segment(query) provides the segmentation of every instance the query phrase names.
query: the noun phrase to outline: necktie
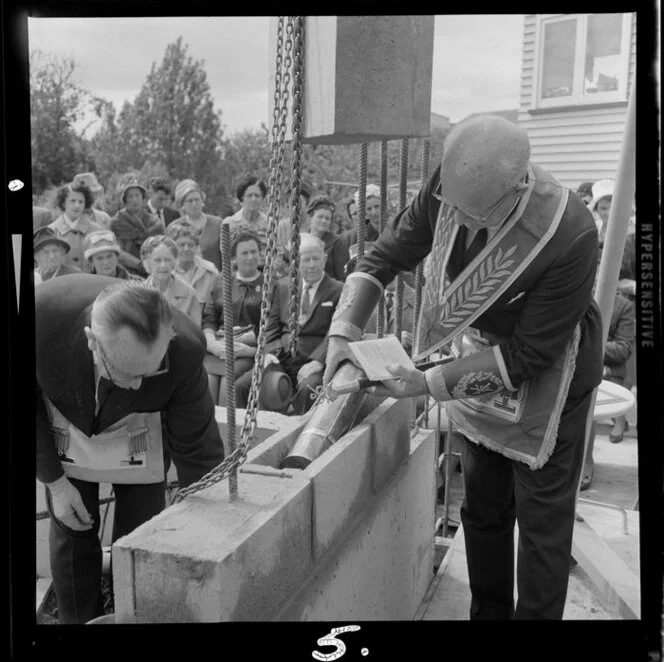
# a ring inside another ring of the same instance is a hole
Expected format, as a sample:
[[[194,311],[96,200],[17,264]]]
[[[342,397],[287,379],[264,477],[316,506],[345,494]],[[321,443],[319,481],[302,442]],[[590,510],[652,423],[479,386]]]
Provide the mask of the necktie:
[[[305,317],[310,314],[311,306],[311,302],[310,300],[312,285],[307,285],[304,290],[302,301],[301,310],[301,317]]]
[[[483,228],[478,231],[469,247],[465,250],[464,257],[464,261],[467,266],[481,251],[485,247],[487,240],[487,228]]]

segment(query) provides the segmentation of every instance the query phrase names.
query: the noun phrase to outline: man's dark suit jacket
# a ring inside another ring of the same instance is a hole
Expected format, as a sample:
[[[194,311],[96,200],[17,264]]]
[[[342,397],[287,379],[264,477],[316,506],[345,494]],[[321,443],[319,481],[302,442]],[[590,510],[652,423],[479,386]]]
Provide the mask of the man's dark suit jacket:
[[[95,381],[92,354],[88,347],[84,327],[89,325],[92,304],[99,292],[108,285],[118,283],[117,279],[88,274],[77,274],[49,280],[35,288],[37,441],[37,479],[47,483],[57,480],[63,473],[50,430],[42,393],[46,394],[60,412],[87,436],[101,432],[115,422],[132,412],[162,412],[165,452],[169,452],[175,464],[180,485],[185,486],[197,480],[224,460],[224,451],[207,382],[207,375],[203,367],[206,345],[202,332],[180,311],[173,309],[175,335],[168,348],[169,371],[165,374],[143,380],[139,389],[133,390],[112,387],[98,414],[95,418]]]
[[[325,273],[311,305],[310,314],[302,325],[299,335],[299,364],[314,360],[324,363],[327,351],[327,334],[343,287],[343,283],[333,279]],[[282,356],[288,352],[289,334],[289,279],[285,278],[280,280],[275,289],[273,297],[269,323],[266,332],[266,340],[265,351],[274,354],[278,357]],[[299,292],[301,296],[303,290],[301,284]]]
[[[180,212],[167,206],[163,208],[163,212],[164,222],[166,227],[175,220],[181,216]],[[149,212],[149,213],[153,213],[147,203],[144,206],[145,210]]]

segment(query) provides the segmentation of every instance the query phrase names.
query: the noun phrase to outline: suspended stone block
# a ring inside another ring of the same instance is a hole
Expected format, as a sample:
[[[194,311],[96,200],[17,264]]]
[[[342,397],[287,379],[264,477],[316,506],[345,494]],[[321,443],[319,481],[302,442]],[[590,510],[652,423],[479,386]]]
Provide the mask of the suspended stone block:
[[[346,144],[428,136],[430,132],[431,92],[434,28],[434,16],[340,16],[336,17],[307,17],[305,23],[305,41],[304,142],[315,144]],[[278,18],[270,21],[270,83],[268,124],[272,125],[272,110],[274,102],[276,39]],[[289,110],[287,138],[290,139],[292,117]]]

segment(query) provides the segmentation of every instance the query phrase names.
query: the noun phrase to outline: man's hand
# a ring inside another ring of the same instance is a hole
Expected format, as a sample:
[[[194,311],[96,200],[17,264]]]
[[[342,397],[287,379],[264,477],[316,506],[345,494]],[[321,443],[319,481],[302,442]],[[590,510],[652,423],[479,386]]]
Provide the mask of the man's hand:
[[[83,503],[80,493],[63,474],[62,477],[51,483],[46,484],[51,496],[53,515],[66,526],[70,529],[80,531],[92,529],[93,523],[92,518]]]
[[[225,342],[220,340],[208,340],[207,347],[209,353],[222,360],[225,360],[226,358]]]
[[[340,336],[331,336],[329,339],[323,379],[323,385],[326,386],[333,378],[341,362],[345,360],[348,360],[358,367],[355,359],[349,347],[349,340]]]
[[[318,373],[323,371],[325,367],[323,363],[316,360],[312,360],[302,366],[299,370],[297,375],[297,379],[298,383],[310,376],[310,375]]]
[[[382,386],[374,386],[371,392],[380,397],[387,397],[400,398],[415,397],[428,394],[428,390],[424,373],[417,369],[395,364],[387,364],[386,369],[396,378],[393,380],[384,380]]]

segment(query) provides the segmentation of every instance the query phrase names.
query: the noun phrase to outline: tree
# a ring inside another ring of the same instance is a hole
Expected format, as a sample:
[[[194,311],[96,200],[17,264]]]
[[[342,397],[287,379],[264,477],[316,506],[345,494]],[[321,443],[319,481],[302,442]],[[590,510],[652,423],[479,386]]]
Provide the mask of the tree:
[[[91,97],[88,92],[77,85],[74,80],[76,65],[74,59],[45,53],[35,49],[30,56],[31,141],[33,190],[37,196],[50,186],[56,186],[71,180],[75,173],[88,163],[83,132],[78,133],[74,125],[83,118]]]
[[[167,47],[162,63],[157,67],[154,62],[142,88],[133,103],[126,102],[117,119],[106,127],[107,133],[103,138],[110,137],[112,130],[116,131],[117,139],[115,145],[118,163],[124,171],[141,170],[147,160],[156,166],[163,166],[174,180],[192,178],[201,186],[207,197],[206,208],[212,213],[223,214],[230,210],[230,201],[223,165],[223,134],[220,111],[216,111],[202,61],[193,61],[180,37]]]

